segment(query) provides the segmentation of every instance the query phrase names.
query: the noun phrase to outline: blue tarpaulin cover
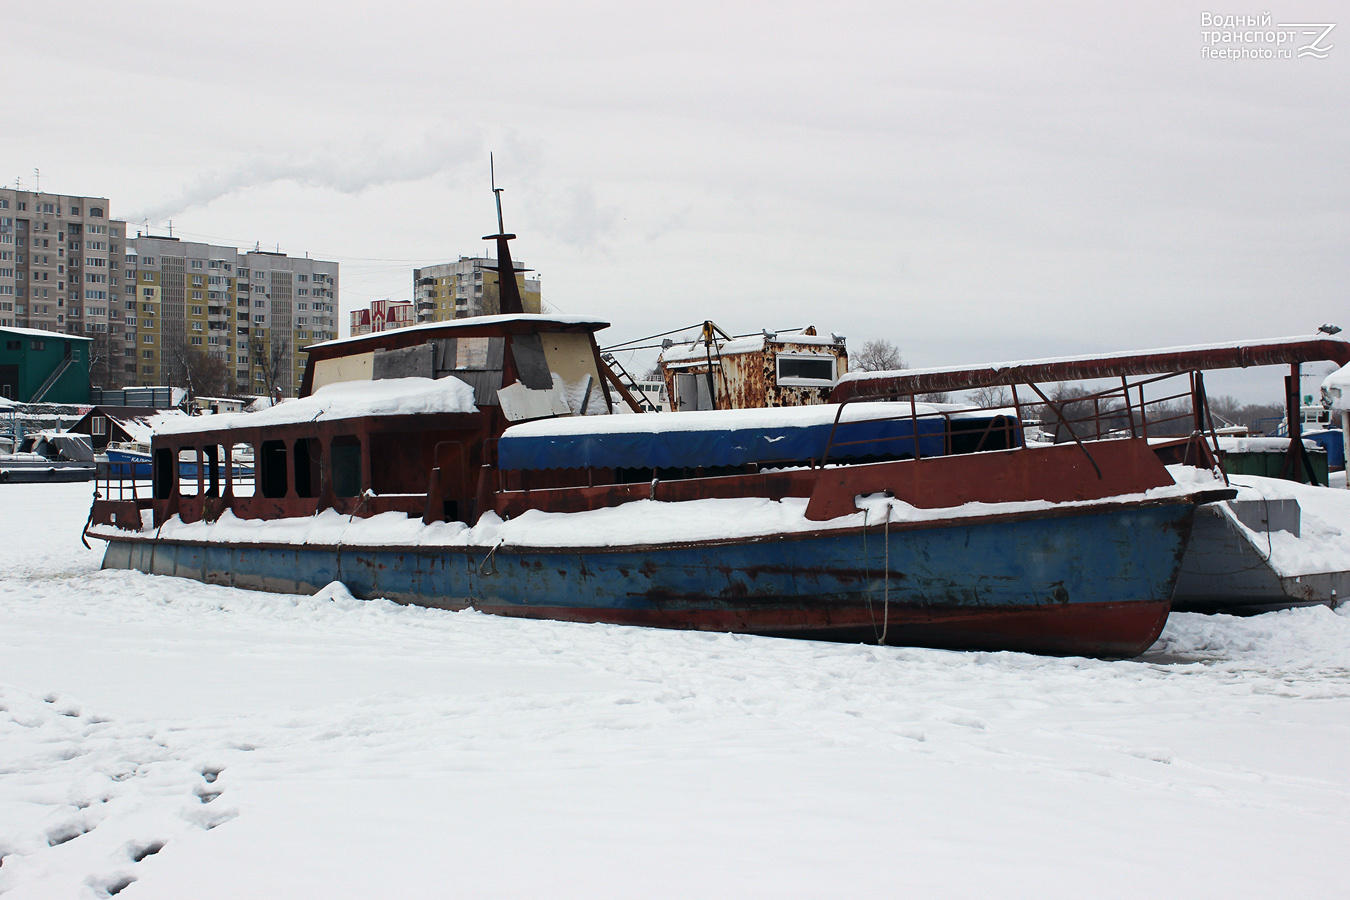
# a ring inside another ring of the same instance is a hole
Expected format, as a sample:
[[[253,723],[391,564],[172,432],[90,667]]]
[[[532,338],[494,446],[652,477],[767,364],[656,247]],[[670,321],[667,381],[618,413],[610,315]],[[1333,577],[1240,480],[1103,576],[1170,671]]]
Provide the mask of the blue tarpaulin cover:
[[[665,468],[737,466],[753,463],[792,462],[821,459],[829,439],[832,423],[827,421],[801,425],[781,424],[762,427],[652,430],[652,421],[684,414],[676,413],[621,417],[633,421],[633,430],[619,430],[611,419],[602,431],[574,432],[571,428],[553,433],[505,433],[498,445],[500,469],[517,470],[585,467],[600,468]],[[914,452],[914,421],[908,418],[840,423],[830,453],[831,459],[876,456],[912,456]],[[922,456],[940,456],[944,451],[946,423],[940,415],[917,419]]]

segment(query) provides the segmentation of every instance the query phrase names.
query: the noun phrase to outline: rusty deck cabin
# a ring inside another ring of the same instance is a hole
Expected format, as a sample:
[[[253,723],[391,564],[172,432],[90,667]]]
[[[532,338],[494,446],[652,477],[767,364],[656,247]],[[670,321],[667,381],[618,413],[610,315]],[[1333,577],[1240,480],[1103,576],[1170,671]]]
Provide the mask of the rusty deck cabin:
[[[155,435],[152,497],[139,496],[135,483],[110,482],[95,507],[94,520],[139,527],[139,509],[153,508],[156,524],[178,514],[184,521],[214,520],[227,508],[240,518],[273,519],[311,515],[324,508],[364,517],[394,510],[434,520],[476,521],[484,494],[480,481],[484,466],[490,464],[493,445],[515,415],[528,415],[542,408],[570,412],[550,373],[556,372],[590,403],[610,412],[615,404],[593,334],[608,323],[583,317],[507,314],[411,327],[311,346],[300,394],[306,399],[332,383],[418,377],[434,379],[453,376],[474,389],[473,411],[372,415],[277,423],[288,402],[262,414],[238,414],[194,419],[188,429]],[[252,446],[257,470],[251,493],[229,474],[235,445]],[[197,458],[197,480],[179,478],[172,460]]]
[[[766,408],[827,403],[832,388],[849,369],[845,338],[838,335],[820,336],[813,325],[798,330],[731,336],[710,321],[703,322],[701,337],[691,342],[664,347],[658,362],[673,411]]]

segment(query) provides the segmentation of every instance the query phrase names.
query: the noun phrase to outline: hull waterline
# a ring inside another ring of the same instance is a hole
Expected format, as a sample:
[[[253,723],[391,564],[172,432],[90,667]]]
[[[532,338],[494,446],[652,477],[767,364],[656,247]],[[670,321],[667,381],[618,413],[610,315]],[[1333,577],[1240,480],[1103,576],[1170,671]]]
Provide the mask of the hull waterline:
[[[1088,507],[1065,507],[1033,513],[779,535],[760,538],[630,547],[529,548],[525,547],[333,546],[193,542],[101,533],[110,543],[103,565],[258,590],[310,593],[339,580],[358,598],[384,597],[399,603],[527,617],[876,643],[1104,656],[1134,656],[1146,649],[1162,630],[1194,515],[1195,500],[1173,500]]]

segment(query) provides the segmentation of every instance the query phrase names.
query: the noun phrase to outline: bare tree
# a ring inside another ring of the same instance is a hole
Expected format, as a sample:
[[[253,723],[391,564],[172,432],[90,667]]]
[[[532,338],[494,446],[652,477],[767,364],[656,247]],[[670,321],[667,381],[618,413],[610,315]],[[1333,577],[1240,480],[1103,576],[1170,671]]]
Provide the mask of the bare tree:
[[[906,364],[900,353],[900,348],[892,342],[882,339],[866,341],[859,352],[850,355],[850,368],[857,371],[885,371],[903,369]]]
[[[254,365],[260,367],[267,396],[274,400],[282,382],[282,376],[288,373],[288,368],[291,364],[289,342],[283,338],[265,339],[260,336],[252,336],[249,343],[249,354]]]
[[[92,332],[89,347],[89,371],[91,387],[108,389],[118,387],[120,379],[114,374],[112,341],[109,334],[105,332]]]
[[[167,372],[171,384],[175,381],[180,381],[187,391],[190,400],[198,396],[220,396],[230,391],[229,369],[223,358],[209,354],[197,347],[190,345],[181,337],[165,339],[163,349]]]
[[[1012,399],[1008,387],[1001,385],[991,385],[970,392],[969,398],[972,403],[982,408],[991,409],[1012,406]]]
[[[194,396],[207,396],[218,397],[230,393],[231,383],[229,370],[223,358],[208,354],[195,348],[188,351],[185,362],[189,392]]]
[[[1079,438],[1102,438],[1114,432],[1128,431],[1131,424],[1131,416],[1120,397],[1102,397],[1085,387],[1059,383],[1047,393],[1053,402],[1038,409],[1042,432],[1052,435],[1055,444],[1073,440],[1075,435]],[[1150,412],[1150,421],[1157,414]]]

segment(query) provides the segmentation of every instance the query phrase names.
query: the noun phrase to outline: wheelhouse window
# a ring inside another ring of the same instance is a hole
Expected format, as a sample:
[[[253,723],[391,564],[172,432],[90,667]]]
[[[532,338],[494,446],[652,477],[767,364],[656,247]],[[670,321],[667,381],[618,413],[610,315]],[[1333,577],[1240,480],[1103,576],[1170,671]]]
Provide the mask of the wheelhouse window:
[[[834,356],[815,355],[779,354],[776,358],[777,384],[785,386],[829,386],[835,383],[837,362]]]

